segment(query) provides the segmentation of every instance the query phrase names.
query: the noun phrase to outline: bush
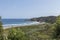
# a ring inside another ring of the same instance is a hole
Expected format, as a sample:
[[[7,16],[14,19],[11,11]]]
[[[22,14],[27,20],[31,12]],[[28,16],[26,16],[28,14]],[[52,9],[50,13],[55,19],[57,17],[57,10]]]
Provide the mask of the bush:
[[[1,16],[0,18],[0,40],[3,40],[3,29],[1,20]]]
[[[9,30],[8,36],[8,40],[23,40],[25,35],[25,34],[22,30],[18,28],[18,29],[13,28]]]

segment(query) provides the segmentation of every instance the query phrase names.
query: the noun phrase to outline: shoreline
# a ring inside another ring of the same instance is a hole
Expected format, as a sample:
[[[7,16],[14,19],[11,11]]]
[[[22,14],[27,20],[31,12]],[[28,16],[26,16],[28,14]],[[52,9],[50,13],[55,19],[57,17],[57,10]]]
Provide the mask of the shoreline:
[[[19,24],[11,24],[3,25],[3,29],[6,29],[14,27],[19,27],[26,26],[35,25],[42,24],[44,23],[36,22],[31,22],[33,23],[29,23]]]

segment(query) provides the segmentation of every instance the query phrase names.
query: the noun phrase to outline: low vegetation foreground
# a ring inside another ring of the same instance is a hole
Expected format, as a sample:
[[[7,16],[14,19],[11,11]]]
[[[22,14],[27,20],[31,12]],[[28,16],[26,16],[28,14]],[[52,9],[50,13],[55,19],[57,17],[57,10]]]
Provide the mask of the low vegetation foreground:
[[[59,16],[55,19],[57,20],[53,23],[47,23],[47,22],[44,24],[32,25],[28,26],[16,27],[14,29],[14,27],[7,29],[3,29],[2,24],[2,22],[0,20],[0,40],[60,40],[60,16]],[[1,18],[0,19],[1,20]]]

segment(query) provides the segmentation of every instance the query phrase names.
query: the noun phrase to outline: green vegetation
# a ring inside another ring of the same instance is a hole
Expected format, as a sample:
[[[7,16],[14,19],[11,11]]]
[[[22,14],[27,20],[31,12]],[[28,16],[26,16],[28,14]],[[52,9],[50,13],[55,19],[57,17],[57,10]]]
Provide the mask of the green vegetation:
[[[1,16],[0,18],[0,40],[3,40],[3,29],[1,20]]]
[[[19,29],[15,29],[13,28],[9,30],[8,35],[8,40],[23,40],[24,38],[25,33],[21,30]]]
[[[45,25],[45,24],[44,25],[31,25],[32,26],[20,27],[21,28],[17,27],[17,28],[7,29],[8,32],[7,33],[8,33],[8,40],[10,39],[10,40],[40,40],[40,39],[47,39],[47,38],[50,38],[50,36],[49,35],[52,35],[48,33],[45,33],[48,32],[49,29],[50,27],[48,24]],[[48,25],[49,27],[46,27]],[[41,26],[43,26],[41,27]],[[46,27],[46,28],[45,27]]]
[[[55,23],[57,17],[55,16],[48,16],[44,17],[32,18],[29,20],[34,21],[42,22],[51,23]]]
[[[58,16],[56,20],[56,24],[55,27],[56,27],[55,32],[54,35],[55,33],[54,37],[56,38],[60,38],[60,16]]]
[[[60,40],[60,16],[58,16],[56,20],[57,21],[52,24],[50,23],[41,24],[35,25],[26,26],[18,27],[13,28],[13,27],[8,29],[4,29],[3,31],[3,29],[1,21],[0,22],[0,33],[1,37],[0,35],[0,40]],[[1,19],[0,18],[0,20],[1,20]],[[4,35],[3,36],[3,34],[4,34]]]

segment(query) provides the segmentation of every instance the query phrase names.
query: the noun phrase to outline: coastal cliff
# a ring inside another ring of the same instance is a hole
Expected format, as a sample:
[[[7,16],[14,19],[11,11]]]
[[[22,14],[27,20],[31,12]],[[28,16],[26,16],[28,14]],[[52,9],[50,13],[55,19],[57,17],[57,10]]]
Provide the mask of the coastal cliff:
[[[50,23],[54,23],[56,20],[56,16],[47,16],[43,17],[33,18],[29,19],[32,21],[44,22]]]

